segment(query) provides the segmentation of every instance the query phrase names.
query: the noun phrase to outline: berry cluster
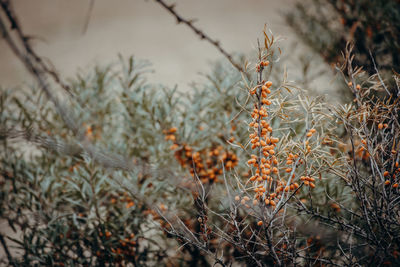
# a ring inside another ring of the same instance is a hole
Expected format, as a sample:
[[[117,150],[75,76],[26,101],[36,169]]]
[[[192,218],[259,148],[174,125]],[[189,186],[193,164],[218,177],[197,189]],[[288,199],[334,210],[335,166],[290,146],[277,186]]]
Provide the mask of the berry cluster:
[[[384,184],[387,186],[390,185],[393,187],[391,188],[397,188],[399,187],[398,178],[400,177],[400,173],[399,162],[395,162],[394,167],[395,167],[393,172],[392,174],[388,171],[384,171],[383,176],[386,178],[390,178],[391,175],[392,177],[392,179],[389,179],[385,180]]]
[[[271,93],[272,81],[261,81],[256,87],[250,90],[250,94],[256,97],[253,110],[251,114],[252,120],[249,125],[252,131],[249,136],[252,150],[256,150],[256,154],[252,154],[247,164],[255,169],[254,173],[249,180],[254,183],[255,199],[252,204],[257,204],[261,199],[267,205],[276,206],[276,199],[280,199],[280,192],[297,189],[300,186],[296,183],[288,185],[284,180],[279,179],[279,164],[275,149],[280,139],[272,135],[273,130],[271,126],[267,121],[268,113],[267,107],[271,104],[271,100],[268,98]],[[262,72],[263,68],[269,65],[269,61],[262,61],[257,65],[256,69],[258,73]],[[292,169],[287,167],[286,172],[290,173]],[[289,164],[292,159],[288,158]],[[242,202],[247,200],[243,198]]]
[[[274,207],[285,192],[295,191],[300,187],[299,183],[294,181],[296,177],[294,168],[300,164],[304,163],[297,154],[288,153],[286,160],[286,167],[281,169],[276,148],[280,140],[273,135],[273,129],[268,120],[269,113],[268,108],[272,102],[270,97],[272,85],[271,81],[262,80],[262,72],[264,68],[269,65],[269,61],[261,61],[256,67],[259,79],[258,84],[248,92],[254,97],[254,106],[251,115],[252,120],[249,124],[251,131],[249,135],[251,147],[255,152],[247,162],[250,167],[253,175],[249,178],[249,182],[253,183],[252,187],[255,193],[253,205],[258,205],[259,201],[265,203],[265,205]],[[311,128],[306,134],[305,147],[308,153],[312,151],[309,141],[317,131]],[[314,178],[307,176],[303,176],[300,180],[305,185],[311,188],[315,187]],[[247,201],[251,199],[247,195],[242,198],[238,196],[234,199],[244,205],[248,206]],[[287,180],[283,178],[289,176]]]
[[[238,163],[238,156],[232,152],[226,150],[220,145],[212,144],[210,148],[203,149],[195,152],[193,148],[186,144],[178,142],[176,134],[177,130],[175,127],[163,132],[166,134],[165,140],[170,140],[174,142],[170,149],[175,151],[174,153],[175,157],[182,167],[189,169],[192,176],[196,176],[200,179],[202,183],[211,183],[218,182],[218,176],[222,175],[224,170],[232,170]],[[221,165],[221,161],[224,163],[223,168]]]

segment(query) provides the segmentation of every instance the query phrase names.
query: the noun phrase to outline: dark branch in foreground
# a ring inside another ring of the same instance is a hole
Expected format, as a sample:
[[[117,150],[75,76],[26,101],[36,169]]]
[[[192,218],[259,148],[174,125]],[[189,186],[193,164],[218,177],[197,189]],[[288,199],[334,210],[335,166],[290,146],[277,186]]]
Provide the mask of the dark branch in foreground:
[[[29,72],[35,79],[49,100],[53,103],[56,110],[63,120],[66,125],[73,133],[77,143],[72,147],[69,145],[62,145],[49,139],[37,138],[34,143],[39,144],[44,147],[56,151],[63,152],[68,154],[72,151],[77,151],[79,155],[84,152],[94,160],[100,164],[107,168],[113,168],[126,170],[130,171],[133,170],[132,161],[122,156],[106,151],[102,151],[92,144],[85,136],[80,126],[79,120],[65,103],[67,101],[61,101],[55,92],[48,81],[49,76],[61,87],[71,95],[68,85],[65,84],[57,73],[48,67],[40,56],[36,54],[29,41],[29,37],[24,33],[17,17],[13,9],[12,2],[8,0],[0,0],[0,9],[4,14],[7,19],[3,19],[0,15],[0,30],[3,38],[16,56],[24,65]],[[8,139],[12,137],[12,132],[0,129],[0,138]],[[10,30],[7,28],[10,24]]]
[[[189,20],[184,18],[176,12],[174,8],[175,4],[169,5],[162,0],[156,0],[154,1],[158,3],[169,12],[177,19],[177,23],[182,23],[188,26],[194,33],[200,37],[200,39],[205,40],[214,46],[220,53],[224,55],[235,68],[239,71],[245,74],[245,70],[236,62],[234,60],[231,54],[229,54],[226,50],[225,51],[217,40],[213,39],[203,31],[193,25],[193,20]]]

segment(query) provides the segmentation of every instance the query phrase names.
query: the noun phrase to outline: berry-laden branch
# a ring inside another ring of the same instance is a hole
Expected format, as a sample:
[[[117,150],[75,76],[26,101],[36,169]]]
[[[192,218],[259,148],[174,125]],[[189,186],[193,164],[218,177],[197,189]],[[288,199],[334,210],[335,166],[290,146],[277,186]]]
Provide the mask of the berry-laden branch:
[[[251,114],[251,121],[249,124],[250,132],[249,136],[250,140],[251,148],[254,152],[251,156],[247,163],[250,168],[253,175],[249,178],[248,182],[252,182],[252,188],[255,193],[253,201],[254,206],[258,205],[271,207],[272,212],[268,217],[273,218],[303,185],[315,188],[315,178],[309,176],[307,172],[305,176],[298,177],[297,166],[305,164],[304,159],[300,158],[299,154],[287,153],[286,162],[287,167],[283,169],[276,149],[280,140],[273,132],[272,124],[272,118],[269,118],[270,111],[270,105],[272,104],[271,91],[273,83],[263,79],[263,72],[267,67],[273,68],[268,59],[273,53],[271,48],[274,42],[273,36],[269,37],[264,30],[265,38],[265,50],[259,48],[259,61],[256,66],[257,82],[256,86],[250,89],[249,93],[254,101],[253,110]],[[310,153],[312,149],[309,143],[309,139],[318,131],[313,128],[309,129],[306,124],[307,131],[301,138],[305,153]],[[241,200],[239,196],[236,196],[235,200],[240,201],[244,206],[250,198],[246,196]],[[266,222],[259,220],[257,226],[261,226]],[[268,228],[272,222],[272,218],[265,227]],[[284,169],[284,173],[279,172]],[[288,177],[285,180],[284,176]]]
[[[184,18],[175,11],[175,4],[168,5],[165,1],[161,0],[156,0],[154,1],[158,3],[170,13],[177,19],[177,24],[182,23],[188,26],[194,33],[200,37],[200,39],[205,40],[211,44],[223,55],[224,55],[235,68],[242,73],[246,73],[244,69],[233,59],[232,55],[228,53],[225,49],[223,49],[218,40],[213,39],[203,31],[193,25],[193,20],[186,19]]]

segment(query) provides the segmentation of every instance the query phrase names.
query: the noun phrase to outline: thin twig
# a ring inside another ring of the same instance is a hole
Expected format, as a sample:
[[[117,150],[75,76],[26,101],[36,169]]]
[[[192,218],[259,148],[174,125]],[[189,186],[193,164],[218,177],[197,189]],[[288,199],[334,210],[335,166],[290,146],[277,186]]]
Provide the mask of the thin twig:
[[[8,259],[8,263],[13,266],[16,266],[14,262],[10,252],[9,253],[8,247],[6,243],[2,234],[0,234],[0,241],[3,247]]]
[[[194,33],[200,37],[200,39],[205,40],[211,44],[223,55],[224,55],[235,68],[242,73],[246,73],[244,69],[233,59],[232,55],[228,53],[225,49],[222,48],[219,41],[213,39],[203,31],[193,25],[193,20],[186,19],[184,18],[175,11],[175,4],[169,5],[162,0],[153,0],[158,3],[170,13],[177,19],[177,24],[182,23],[188,26]]]
[[[90,0],[89,6],[86,16],[84,25],[82,31],[82,35],[84,35],[87,31],[89,24],[93,9],[95,0]]]

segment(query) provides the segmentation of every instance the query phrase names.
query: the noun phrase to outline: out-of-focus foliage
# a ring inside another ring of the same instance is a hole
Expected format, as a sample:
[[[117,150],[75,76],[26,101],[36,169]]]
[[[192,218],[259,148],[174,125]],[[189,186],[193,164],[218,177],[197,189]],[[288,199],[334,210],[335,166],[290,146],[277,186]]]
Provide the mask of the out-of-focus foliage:
[[[374,74],[376,71],[372,62],[370,52],[371,51],[376,60],[380,70],[383,70],[400,72],[400,2],[397,0],[308,0],[306,1],[298,1],[295,10],[289,13],[286,17],[289,24],[294,30],[304,41],[318,52],[329,64],[335,64],[342,59],[341,51],[343,51],[348,41],[353,41],[355,45],[356,64],[363,67],[369,74]]]
[[[171,149],[172,142],[165,140],[165,134],[170,128],[177,127],[176,135],[183,144],[175,150],[189,144],[195,152],[219,148],[225,151],[233,151],[227,140],[234,136],[239,139],[246,137],[231,129],[247,115],[239,112],[240,107],[237,103],[242,102],[247,93],[240,93],[239,84],[242,79],[217,63],[215,71],[206,77],[208,82],[195,88],[189,94],[149,84],[146,80],[148,66],[136,62],[132,57],[110,67],[100,67],[71,81],[72,92],[76,97],[69,103],[81,126],[81,131],[86,141],[77,142],[78,138],[67,128],[50,103],[39,93],[32,94],[30,89],[1,89],[1,121],[2,133],[1,168],[2,172],[1,215],[22,238],[13,239],[17,255],[23,253],[17,264],[60,265],[85,264],[90,265],[102,265],[107,263],[130,262],[141,265],[164,262],[174,265],[181,260],[167,257],[168,253],[176,254],[167,244],[159,243],[164,239],[159,223],[154,221],[152,216],[158,216],[154,209],[179,207],[187,216],[187,220],[196,221],[196,212],[189,208],[192,204],[193,179],[187,169],[181,167]],[[79,148],[87,141],[103,151],[119,154],[131,159],[133,171],[127,172],[100,167],[96,164],[96,157],[83,153]],[[7,137],[7,131],[24,133],[12,139]],[[220,157],[213,164],[222,170]],[[24,142],[38,139],[46,142]],[[218,175],[220,180],[222,171]]]

